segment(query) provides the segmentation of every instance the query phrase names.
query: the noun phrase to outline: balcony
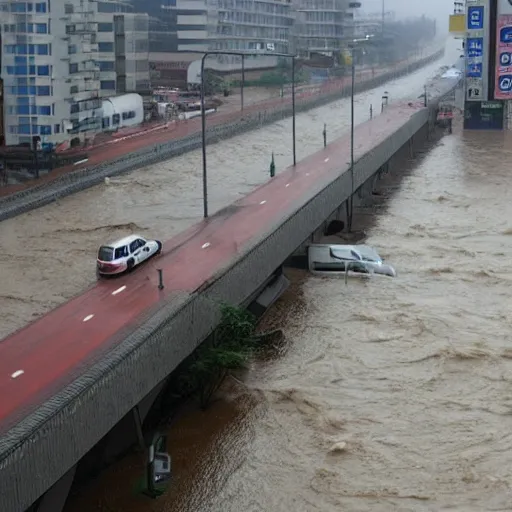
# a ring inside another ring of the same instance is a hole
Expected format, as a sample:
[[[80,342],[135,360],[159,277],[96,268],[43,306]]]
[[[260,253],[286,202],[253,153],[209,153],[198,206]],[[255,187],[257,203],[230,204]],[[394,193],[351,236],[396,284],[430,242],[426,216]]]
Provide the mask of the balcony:
[[[96,23],[75,23],[77,24],[67,25],[66,28],[66,35],[69,36],[75,35],[96,34]]]
[[[78,22],[76,23],[87,21],[91,19],[95,14],[93,10],[76,11],[72,13],[67,13],[63,15],[60,19],[65,22]]]
[[[99,98],[99,93],[98,89],[99,87],[99,83],[97,88],[90,85],[85,86],[87,87],[79,88],[75,86],[77,92],[72,92],[74,88],[72,86],[69,96],[65,98],[68,102],[76,103],[85,101],[90,100],[94,100]]]
[[[78,81],[99,81],[101,75],[99,71],[80,71],[69,75],[69,79],[66,79],[66,83],[70,83]]]

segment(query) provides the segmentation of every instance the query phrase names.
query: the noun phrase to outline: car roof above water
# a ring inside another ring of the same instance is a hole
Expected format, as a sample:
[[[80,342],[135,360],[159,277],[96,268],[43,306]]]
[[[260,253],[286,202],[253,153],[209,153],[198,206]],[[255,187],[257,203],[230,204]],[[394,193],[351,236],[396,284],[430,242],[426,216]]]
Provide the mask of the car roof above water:
[[[373,247],[365,245],[356,245],[334,244],[312,244],[311,247],[315,249],[323,249],[328,252],[333,251],[338,251],[346,254],[354,251],[359,254],[364,258],[368,258],[374,260],[380,260],[381,258],[377,251]]]
[[[134,241],[138,239],[142,239],[145,240],[145,238],[139,235],[135,234],[134,235],[130,235],[109,243],[107,244],[103,244],[105,245],[103,246],[116,248],[128,245],[132,243]]]

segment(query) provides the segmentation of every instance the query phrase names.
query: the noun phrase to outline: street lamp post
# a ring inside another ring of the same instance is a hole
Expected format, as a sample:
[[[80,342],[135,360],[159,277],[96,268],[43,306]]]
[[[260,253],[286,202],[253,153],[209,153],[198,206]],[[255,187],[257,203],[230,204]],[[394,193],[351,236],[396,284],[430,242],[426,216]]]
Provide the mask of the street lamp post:
[[[349,209],[347,217],[347,228],[350,233],[352,229],[353,207],[354,183],[354,142],[355,120],[354,104],[355,70],[355,50],[353,45],[351,51],[351,114],[350,147],[350,159],[351,181],[351,192]]]
[[[218,51],[209,51],[203,54],[201,61],[201,90],[200,103],[201,107],[202,143],[202,162],[203,170],[202,174],[203,190],[203,214],[204,218],[208,218],[208,197],[207,174],[206,141],[206,124],[205,101],[205,95],[204,72],[206,58],[210,55],[237,55],[242,57],[242,79],[241,102],[243,111],[243,85],[245,77],[245,70],[244,57],[247,55],[255,55],[281,57],[292,59],[292,69],[291,73],[292,79],[292,119],[293,159],[293,165],[296,166],[296,130],[295,107],[295,55],[291,54],[271,52],[262,52],[222,51]]]
[[[355,85],[355,51],[358,43],[368,42],[371,39],[372,35],[368,35],[362,39],[354,39],[350,46],[351,54],[351,102],[350,100],[351,112],[350,139],[350,165],[351,187],[351,193],[350,197],[346,203],[347,223],[347,229],[350,233],[352,229],[353,212],[354,178],[354,164],[355,156],[354,158],[355,132],[355,91],[354,93]]]
[[[245,73],[245,59],[243,54],[241,57],[241,88],[240,92],[241,96],[241,110],[243,113],[244,107],[244,93]]]

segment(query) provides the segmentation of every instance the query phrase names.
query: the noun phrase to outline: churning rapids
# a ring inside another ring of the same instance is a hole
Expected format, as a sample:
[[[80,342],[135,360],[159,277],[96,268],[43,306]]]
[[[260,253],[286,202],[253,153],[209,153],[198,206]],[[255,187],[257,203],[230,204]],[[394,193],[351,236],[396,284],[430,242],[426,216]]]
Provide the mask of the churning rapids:
[[[383,181],[384,196],[390,196],[378,209],[362,209],[357,221],[367,230],[367,242],[375,246],[400,272],[396,279],[351,280],[346,287],[342,279],[312,277],[298,270],[290,272],[294,284],[265,321],[286,330],[287,347],[279,357],[255,363],[242,381],[227,381],[223,397],[206,412],[184,412],[169,432],[175,479],[168,495],[153,503],[126,491],[127,484],[140,474],[140,463],[136,455],[106,472],[97,482],[68,504],[68,512],[114,511],[131,512],[287,512],[442,511],[511,511],[512,461],[512,342],[510,333],[512,296],[512,205],[508,189],[512,142],[510,134],[463,133],[457,125],[453,135],[448,135],[408,168],[398,186]]]

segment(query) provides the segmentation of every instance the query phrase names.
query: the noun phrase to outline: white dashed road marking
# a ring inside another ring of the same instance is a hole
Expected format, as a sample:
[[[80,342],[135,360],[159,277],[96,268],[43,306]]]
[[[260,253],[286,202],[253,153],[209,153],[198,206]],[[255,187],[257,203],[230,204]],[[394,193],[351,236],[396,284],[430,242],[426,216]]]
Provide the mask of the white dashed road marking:
[[[210,246],[211,244],[208,242],[207,242],[202,245],[202,249],[204,249]]]
[[[86,322],[90,320],[94,317],[94,314],[91,314],[87,316],[83,319],[83,322]]]
[[[15,379],[20,376],[24,374],[24,371],[22,370],[17,370],[17,371],[11,374],[11,378]]]
[[[260,205],[262,205],[266,203],[268,201],[264,200],[260,202]]]
[[[112,296],[113,294],[114,296],[120,293],[126,289],[128,287],[125,285],[121,287],[112,292]]]
[[[290,183],[288,183],[284,186],[287,187],[291,186],[290,185]]]
[[[329,158],[327,158],[323,161],[326,162],[330,161],[329,160]]]

